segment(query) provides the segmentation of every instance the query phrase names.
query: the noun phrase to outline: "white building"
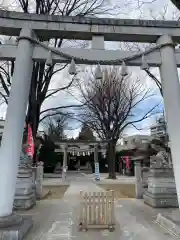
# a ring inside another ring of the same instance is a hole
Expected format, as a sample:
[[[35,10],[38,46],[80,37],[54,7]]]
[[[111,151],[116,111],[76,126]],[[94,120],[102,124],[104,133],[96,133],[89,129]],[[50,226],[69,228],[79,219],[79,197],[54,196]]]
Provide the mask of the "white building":
[[[152,137],[157,138],[164,136],[167,134],[166,125],[165,119],[164,116],[162,116],[156,120],[156,124],[155,124],[150,127],[151,135]]]
[[[116,145],[116,151],[127,150],[133,149],[136,148],[137,144],[140,145],[146,144],[150,142],[152,140],[152,136],[148,135],[131,135],[133,136],[128,136],[123,138],[122,140],[121,138],[121,143],[120,143]]]

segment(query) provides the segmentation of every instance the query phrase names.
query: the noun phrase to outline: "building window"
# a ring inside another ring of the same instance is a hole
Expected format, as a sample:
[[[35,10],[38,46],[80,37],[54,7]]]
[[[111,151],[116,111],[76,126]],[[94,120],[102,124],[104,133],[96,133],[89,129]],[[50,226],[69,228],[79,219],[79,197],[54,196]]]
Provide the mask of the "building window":
[[[128,143],[128,141],[126,140],[124,140],[124,144],[127,145]]]

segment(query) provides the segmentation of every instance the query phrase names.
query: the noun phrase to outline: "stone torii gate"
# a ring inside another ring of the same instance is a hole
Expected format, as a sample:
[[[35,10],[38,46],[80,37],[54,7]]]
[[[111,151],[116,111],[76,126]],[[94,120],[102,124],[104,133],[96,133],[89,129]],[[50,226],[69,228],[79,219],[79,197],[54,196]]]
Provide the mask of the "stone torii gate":
[[[55,145],[59,147],[60,146],[60,148],[57,148],[54,150],[57,152],[63,152],[63,168],[67,168],[67,164],[68,152],[70,152],[69,148],[78,147],[79,151],[81,151],[81,146],[85,146],[86,147],[86,151],[91,150],[94,152],[94,156],[95,174],[95,180],[98,181],[100,180],[99,165],[98,158],[98,154],[99,152],[103,152],[106,149],[102,147],[108,146],[107,145],[109,141],[107,140],[98,141],[84,140],[62,140],[58,142],[55,142]],[[65,171],[65,175],[63,171],[62,176],[63,180],[67,179],[66,178],[66,173]],[[99,146],[101,146],[101,149],[99,149]],[[63,145],[63,148],[61,148],[62,147]]]
[[[174,49],[174,43],[180,42],[180,23],[173,21],[160,21],[109,19],[104,19],[76,17],[65,17],[41,15],[18,13],[14,12],[0,11],[0,35],[19,36],[17,45],[0,45],[0,60],[16,60],[15,65],[5,124],[0,153],[0,159],[1,163],[0,172],[0,221],[1,231],[3,226],[10,226],[15,221],[23,224],[21,219],[12,215],[13,201],[15,190],[19,159],[22,140],[23,130],[33,65],[33,61],[40,61],[45,62],[50,51],[53,63],[70,62],[73,58],[77,64],[83,64],[119,65],[125,62],[128,66],[140,66],[142,56],[144,56],[149,65],[153,67],[159,67],[162,81],[166,115],[171,146],[174,170],[178,199],[180,204],[180,163],[179,159],[180,153],[179,147],[180,141],[180,91],[178,74],[177,69],[180,65],[180,51]],[[39,37],[45,41],[51,38],[57,38],[87,40],[92,40],[92,49],[58,49],[52,48],[38,41]],[[120,41],[156,43],[156,46],[151,49],[144,52],[135,52],[104,50],[104,41]],[[20,228],[17,227],[18,232]]]

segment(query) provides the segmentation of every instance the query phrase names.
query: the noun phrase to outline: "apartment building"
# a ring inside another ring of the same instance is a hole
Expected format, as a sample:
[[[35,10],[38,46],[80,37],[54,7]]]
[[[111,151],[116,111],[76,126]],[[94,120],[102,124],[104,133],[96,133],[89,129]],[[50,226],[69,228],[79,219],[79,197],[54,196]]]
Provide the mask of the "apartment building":
[[[150,127],[151,135],[152,137],[157,138],[164,137],[167,133],[166,124],[164,116],[161,116],[161,117],[157,119],[155,124]]]

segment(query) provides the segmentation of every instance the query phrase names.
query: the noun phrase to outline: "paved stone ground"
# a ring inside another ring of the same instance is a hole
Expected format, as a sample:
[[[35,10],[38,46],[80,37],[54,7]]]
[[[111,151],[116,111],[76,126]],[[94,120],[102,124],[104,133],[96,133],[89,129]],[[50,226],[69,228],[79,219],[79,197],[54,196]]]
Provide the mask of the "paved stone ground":
[[[116,179],[117,180],[107,179],[108,175],[107,173],[101,173],[100,176],[100,180],[99,184],[118,184],[120,183],[127,184],[125,183],[130,184],[135,184],[135,177],[133,176],[125,176],[119,175],[117,172]],[[93,179],[91,180],[94,181],[94,174],[86,174],[82,173],[83,175],[89,179]]]
[[[26,240],[69,240],[73,239],[82,240],[102,240],[111,240],[109,239],[118,240],[170,240],[177,239],[170,235],[154,222],[158,212],[165,210],[156,210],[147,206],[140,200],[133,199],[127,200],[119,200],[116,204],[116,215],[117,223],[115,232],[111,233],[105,230],[103,231],[94,231],[90,230],[87,232],[79,232],[77,227],[78,225],[78,214],[79,210],[78,205],[78,195],[80,190],[97,191],[102,190],[89,179],[84,176],[77,174],[69,177],[70,186],[62,200],[43,200],[39,202],[35,208],[25,213],[32,216],[34,220],[34,226],[25,239]]]

